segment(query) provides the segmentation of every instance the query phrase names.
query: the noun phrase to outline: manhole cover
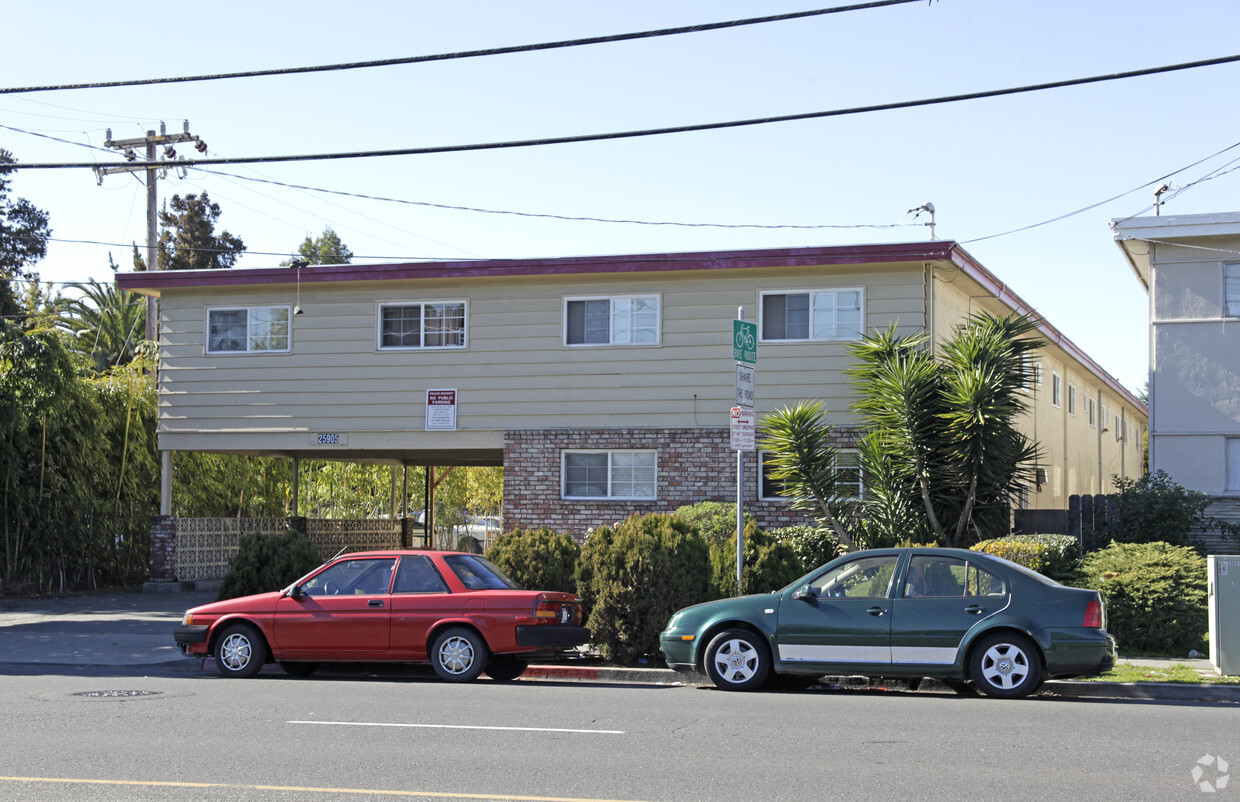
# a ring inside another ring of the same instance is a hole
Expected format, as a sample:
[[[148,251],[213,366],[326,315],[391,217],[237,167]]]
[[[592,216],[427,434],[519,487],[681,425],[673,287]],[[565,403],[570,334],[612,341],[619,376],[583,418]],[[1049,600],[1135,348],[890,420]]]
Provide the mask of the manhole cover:
[[[72,695],[76,697],[99,698],[125,698],[146,697],[162,695],[161,691],[139,690],[99,690],[73,693]]]

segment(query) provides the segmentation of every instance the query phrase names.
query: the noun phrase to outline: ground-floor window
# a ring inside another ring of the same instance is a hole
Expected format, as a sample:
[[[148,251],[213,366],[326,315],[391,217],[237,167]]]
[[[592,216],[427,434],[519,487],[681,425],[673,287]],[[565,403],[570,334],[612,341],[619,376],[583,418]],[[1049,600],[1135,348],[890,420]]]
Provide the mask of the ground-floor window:
[[[652,499],[656,497],[656,450],[566,450],[561,453],[562,498],[589,499]]]

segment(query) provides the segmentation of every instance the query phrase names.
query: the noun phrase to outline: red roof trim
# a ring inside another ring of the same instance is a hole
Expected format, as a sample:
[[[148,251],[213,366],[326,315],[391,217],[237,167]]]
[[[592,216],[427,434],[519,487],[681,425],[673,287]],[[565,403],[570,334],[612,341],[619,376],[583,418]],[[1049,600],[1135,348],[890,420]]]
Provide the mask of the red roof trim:
[[[313,266],[297,270],[292,268],[234,269],[188,271],[125,272],[116,274],[117,287],[128,291],[156,295],[164,288],[217,287],[291,283],[298,279],[303,283],[487,277],[534,275],[588,274],[753,268],[834,264],[859,264],[949,259],[954,243],[933,241],[920,243],[713,252],[624,255],[508,260],[497,260],[359,265]]]

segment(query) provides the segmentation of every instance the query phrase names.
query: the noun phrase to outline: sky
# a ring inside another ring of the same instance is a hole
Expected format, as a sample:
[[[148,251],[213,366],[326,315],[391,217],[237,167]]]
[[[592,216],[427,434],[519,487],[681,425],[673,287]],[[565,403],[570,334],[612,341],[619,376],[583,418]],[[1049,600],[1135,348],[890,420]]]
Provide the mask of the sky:
[[[1240,119],[1240,63],[986,99],[702,132],[512,149],[360,159],[217,166],[159,180],[160,199],[205,191],[224,210],[217,226],[243,239],[248,249],[237,267],[273,267],[330,226],[362,262],[655,253],[902,242],[929,239],[927,219],[907,212],[933,202],[938,238],[956,241],[1130,390],[1141,390],[1148,372],[1148,297],[1114,243],[1108,221],[1152,212],[1155,185],[1169,182],[1163,215],[1240,211]],[[133,175],[113,174],[98,182],[90,169],[20,169],[22,164],[120,161],[101,147],[110,128],[114,139],[141,137],[164,122],[171,133],[188,124],[217,158],[365,151],[546,138],[698,124],[859,107],[1023,86],[1236,55],[1240,5],[1233,0],[1038,0],[936,0],[644,40],[366,69],[148,86],[0,94],[0,145],[20,160],[10,191],[50,213],[54,239],[37,269],[45,282],[110,281],[109,257],[128,270],[132,243],[145,246],[145,189]],[[0,63],[0,88],[184,76],[377,60],[584,38],[843,6],[842,0],[627,0],[623,3],[539,2],[214,2],[126,8],[77,1],[9,4]],[[534,217],[530,215],[707,225],[646,225]]]

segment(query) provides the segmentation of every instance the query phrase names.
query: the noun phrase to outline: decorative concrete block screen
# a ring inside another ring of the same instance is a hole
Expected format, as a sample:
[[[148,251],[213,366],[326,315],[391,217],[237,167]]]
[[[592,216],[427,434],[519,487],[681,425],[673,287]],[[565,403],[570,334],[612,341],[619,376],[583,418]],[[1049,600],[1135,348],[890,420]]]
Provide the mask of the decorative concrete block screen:
[[[401,526],[399,520],[369,519],[308,519],[306,523],[307,535],[326,561],[343,550],[349,552],[401,548]]]
[[[222,580],[227,573],[229,564],[238,551],[241,534],[256,533],[279,536],[289,529],[290,519],[282,518],[180,518],[176,520],[175,575],[177,581]],[[401,548],[401,522],[389,520],[344,520],[304,520],[306,533],[325,561],[342,550],[350,552],[377,549]]]
[[[288,530],[288,519],[282,518],[180,518],[176,520],[175,574],[177,581],[212,580],[223,579],[227,572],[229,564],[238,551],[240,535],[255,532],[266,534],[281,534]]]

